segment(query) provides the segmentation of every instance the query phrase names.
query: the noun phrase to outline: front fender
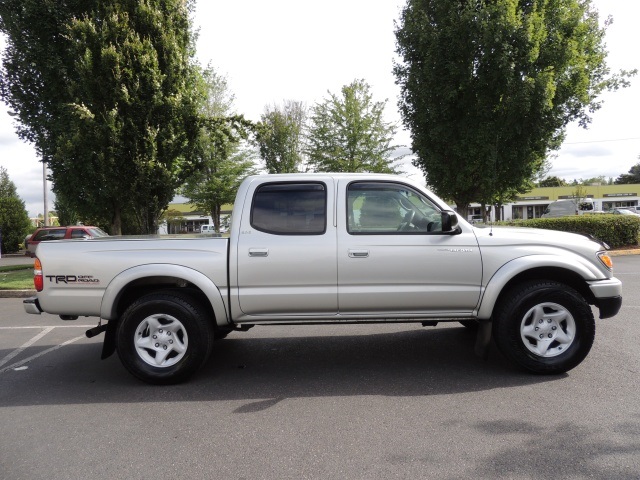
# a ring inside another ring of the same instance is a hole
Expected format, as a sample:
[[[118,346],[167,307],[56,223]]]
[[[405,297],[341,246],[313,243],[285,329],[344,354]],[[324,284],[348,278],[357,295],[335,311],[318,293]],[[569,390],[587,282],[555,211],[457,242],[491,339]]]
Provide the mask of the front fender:
[[[209,301],[213,309],[217,325],[224,326],[229,324],[229,321],[221,290],[209,278],[200,272],[191,268],[178,265],[166,264],[146,264],[148,265],[137,266],[124,271],[117,275],[108,285],[103,296],[101,306],[101,318],[111,320],[117,318],[117,303],[123,291],[131,282],[141,279],[153,277],[171,277],[181,279],[192,283],[202,291]]]
[[[520,257],[506,263],[496,271],[484,288],[477,313],[478,319],[489,319],[492,313],[499,296],[505,287],[513,278],[522,273],[537,268],[558,268],[573,272],[583,278],[585,282],[604,279],[601,272],[593,265],[580,256],[565,251],[563,256],[553,255],[533,255]]]

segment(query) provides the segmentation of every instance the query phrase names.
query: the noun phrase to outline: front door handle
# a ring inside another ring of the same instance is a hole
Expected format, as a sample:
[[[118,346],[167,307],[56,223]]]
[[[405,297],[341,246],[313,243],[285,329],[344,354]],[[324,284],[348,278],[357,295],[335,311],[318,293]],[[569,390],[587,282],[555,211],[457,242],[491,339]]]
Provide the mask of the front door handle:
[[[359,250],[349,249],[348,252],[349,257],[354,258],[366,258],[370,255],[368,250]]]
[[[267,248],[250,248],[249,251],[249,256],[252,257],[267,257],[269,252]]]

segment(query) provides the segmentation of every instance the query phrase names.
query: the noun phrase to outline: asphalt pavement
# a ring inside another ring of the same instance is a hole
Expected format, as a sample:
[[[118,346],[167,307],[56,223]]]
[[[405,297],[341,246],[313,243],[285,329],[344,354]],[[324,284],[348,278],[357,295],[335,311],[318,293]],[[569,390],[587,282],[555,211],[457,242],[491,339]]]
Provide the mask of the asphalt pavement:
[[[102,336],[87,340],[83,332],[98,321],[90,317],[67,323],[52,315],[28,315],[23,311],[20,299],[0,298],[0,478],[4,480],[144,478],[218,479],[500,479],[604,479],[640,480],[640,321],[640,255],[614,258],[615,275],[625,283],[623,309],[614,319],[598,320],[595,345],[584,363],[560,376],[535,376],[517,370],[491,345],[488,361],[473,355],[474,334],[453,323],[424,328],[420,324],[256,327],[216,343],[211,360],[189,383],[166,387],[149,386],[128,375],[116,355],[100,361]]]

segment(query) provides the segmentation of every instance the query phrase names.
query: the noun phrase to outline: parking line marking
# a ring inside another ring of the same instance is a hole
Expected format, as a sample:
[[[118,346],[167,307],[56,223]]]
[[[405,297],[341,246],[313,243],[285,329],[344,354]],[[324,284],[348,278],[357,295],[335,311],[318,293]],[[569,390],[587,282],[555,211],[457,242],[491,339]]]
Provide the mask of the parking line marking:
[[[7,363],[13,358],[20,354],[24,350],[35,343],[42,338],[47,334],[52,331],[55,327],[45,327],[41,332],[25,343],[4,357],[0,362],[0,368]]]
[[[54,326],[20,326],[4,327],[0,327],[0,330],[11,330],[23,329],[27,329],[58,328],[92,328],[97,325],[56,325]]]
[[[0,374],[1,374],[19,367],[33,360],[46,354],[54,351],[64,346],[68,345],[86,337],[83,335],[78,337],[71,339],[56,346],[50,348],[44,351],[8,366],[1,370],[0,369]]]

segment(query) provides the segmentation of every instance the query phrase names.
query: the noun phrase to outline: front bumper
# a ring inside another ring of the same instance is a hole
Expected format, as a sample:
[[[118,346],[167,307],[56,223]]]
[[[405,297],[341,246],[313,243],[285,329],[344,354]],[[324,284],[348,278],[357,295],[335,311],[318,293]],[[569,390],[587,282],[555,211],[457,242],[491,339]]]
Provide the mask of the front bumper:
[[[41,314],[43,311],[39,304],[38,297],[29,297],[23,301],[23,306],[26,312],[30,314]]]
[[[603,319],[615,316],[620,310],[622,303],[622,282],[614,277],[609,279],[592,282],[589,282],[589,287],[595,298],[595,304],[599,309],[600,313],[599,318]]]

